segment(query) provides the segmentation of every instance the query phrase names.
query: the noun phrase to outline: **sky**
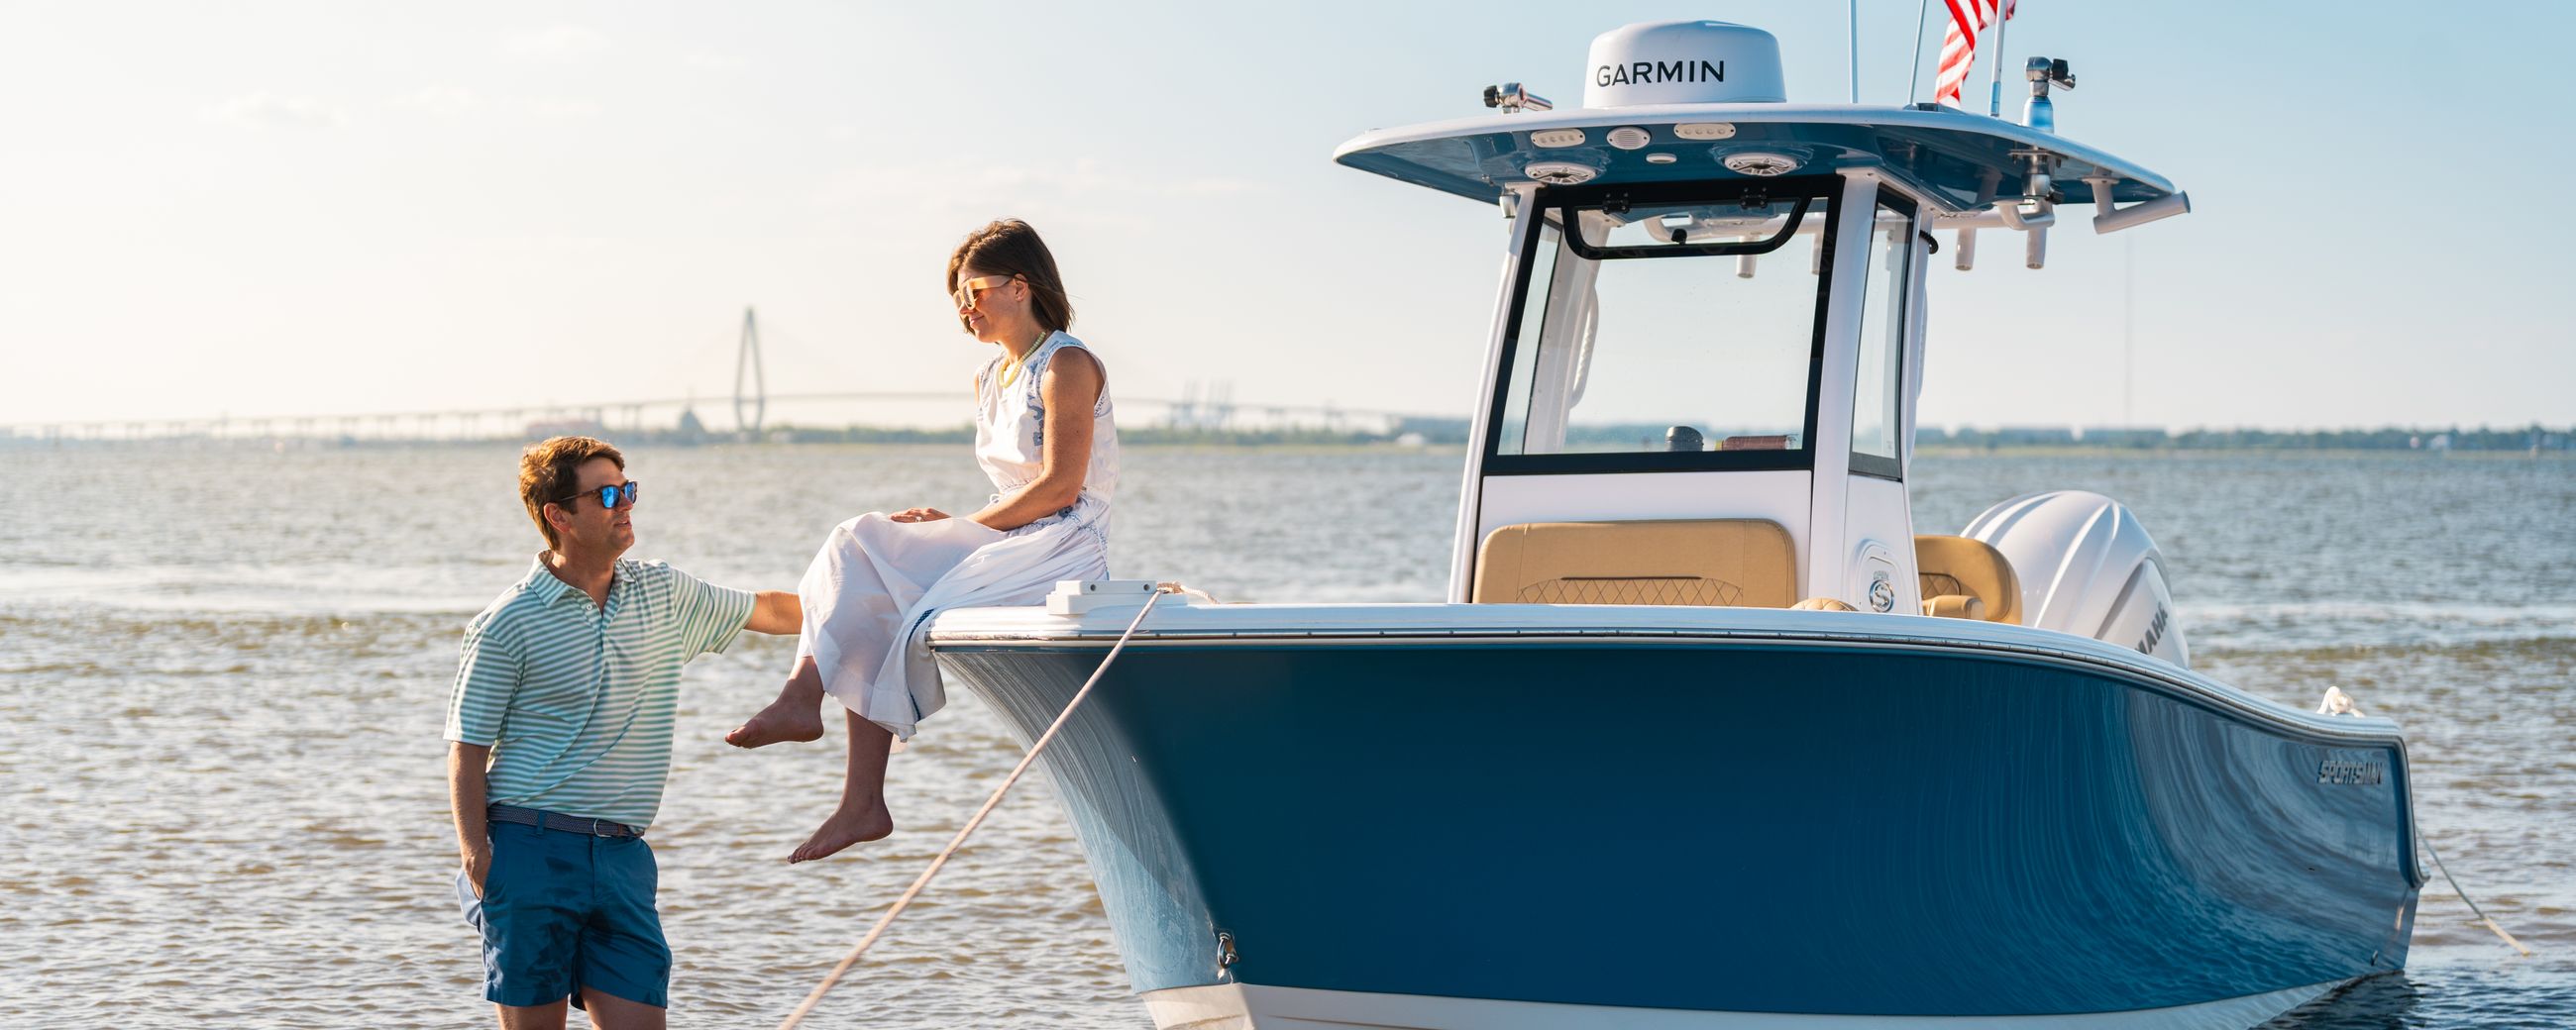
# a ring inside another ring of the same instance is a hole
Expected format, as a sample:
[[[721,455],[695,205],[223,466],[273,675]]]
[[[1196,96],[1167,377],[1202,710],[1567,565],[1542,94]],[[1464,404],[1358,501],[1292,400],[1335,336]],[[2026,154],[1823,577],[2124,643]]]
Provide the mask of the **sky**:
[[[1335,166],[1332,148],[1366,129],[1481,114],[1481,87],[1510,79],[1572,107],[1591,36],[1627,22],[1704,17],[1759,25],[1780,37],[1792,101],[1847,99],[1844,5],[1824,2],[1139,4],[86,2],[0,1],[0,423],[407,411],[730,395],[742,309],[758,307],[772,391],[957,391],[989,352],[960,333],[940,288],[946,254],[990,217],[1028,218],[1058,254],[1077,307],[1076,331],[1106,358],[1116,395],[1175,398],[1195,383],[1228,383],[1236,401],[1462,414],[1474,404],[1504,238],[1496,209]],[[2159,171],[2192,194],[2194,213],[2109,237],[2059,230],[2039,273],[1990,245],[1973,273],[1934,268],[1923,424],[2325,427],[2576,423],[2576,335],[2565,312],[2576,249],[2518,207],[2548,205],[2573,157],[2560,56],[2576,15],[2561,5],[2161,4],[2025,0],[2004,49],[2069,59],[2080,87],[2057,97],[2060,133]],[[1942,14],[1935,4],[1922,68],[1910,78],[1917,4],[1860,1],[1861,100],[1903,104],[1911,80],[1927,100]]]

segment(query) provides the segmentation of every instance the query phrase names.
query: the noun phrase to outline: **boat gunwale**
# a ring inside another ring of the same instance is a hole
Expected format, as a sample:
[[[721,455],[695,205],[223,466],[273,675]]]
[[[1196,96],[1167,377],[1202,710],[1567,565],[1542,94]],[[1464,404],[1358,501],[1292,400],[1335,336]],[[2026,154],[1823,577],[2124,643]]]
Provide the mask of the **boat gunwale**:
[[[1140,630],[1127,645],[1141,647],[1219,643],[1266,644],[1362,644],[1443,643],[1482,638],[1515,644],[1590,643],[1617,640],[1645,643],[1734,642],[1776,645],[1826,643],[1928,651],[1968,650],[2107,668],[2186,688],[2192,696],[2205,696],[2235,710],[2326,741],[2354,740],[2402,746],[2403,738],[2392,719],[2333,715],[2334,725],[2284,717],[2305,714],[2197,674],[2177,678],[2164,670],[2104,660],[2102,655],[2057,648],[1973,639],[1947,639],[1882,634],[1734,629],[1730,628],[1565,627],[1538,629],[1497,627],[1449,629],[1417,628],[1376,630]],[[1061,647],[1100,649],[1116,644],[1116,634],[1088,631],[1058,635],[1019,632],[934,631],[930,639],[933,652]]]

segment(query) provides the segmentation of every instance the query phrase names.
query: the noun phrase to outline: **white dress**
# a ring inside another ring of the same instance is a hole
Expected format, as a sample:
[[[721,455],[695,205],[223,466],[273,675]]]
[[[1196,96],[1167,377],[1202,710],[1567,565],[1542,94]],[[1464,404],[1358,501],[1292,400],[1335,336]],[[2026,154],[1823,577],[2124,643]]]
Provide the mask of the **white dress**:
[[[1118,448],[1104,367],[1102,391],[1092,411],[1093,435],[1084,483],[1075,504],[1006,533],[962,517],[903,524],[871,511],[834,527],[798,587],[804,615],[798,656],[815,658],[827,693],[849,709],[907,740],[921,720],[945,705],[944,689],[922,633],[936,612],[953,607],[1038,605],[1058,580],[1107,578],[1106,537],[1111,499],[1116,487]],[[1036,480],[1043,470],[1044,407],[1038,390],[1050,361],[1065,348],[1089,348],[1060,330],[1041,341],[1013,382],[1003,387],[998,376],[1006,355],[999,355],[977,375],[976,457],[1000,496]]]

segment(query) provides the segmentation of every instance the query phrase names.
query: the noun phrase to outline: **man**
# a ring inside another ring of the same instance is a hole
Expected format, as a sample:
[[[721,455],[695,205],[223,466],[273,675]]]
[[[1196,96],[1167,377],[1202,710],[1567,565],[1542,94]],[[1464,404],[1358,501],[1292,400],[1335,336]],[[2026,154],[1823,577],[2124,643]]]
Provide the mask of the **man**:
[[[726,648],[741,629],[782,635],[798,632],[802,613],[795,593],[742,591],[713,586],[664,565],[621,558],[636,540],[630,517],[638,492],[617,449],[595,438],[557,437],[527,448],[520,462],[520,495],[548,545],[529,573],[468,625],[446,726],[451,803],[463,864],[456,889],[468,920],[482,932],[487,993],[505,1030],[563,1027],[570,1002],[607,1030],[664,1027],[670,959],[654,903],[656,864],[641,835],[654,816],[667,778],[678,682],[687,660]]]

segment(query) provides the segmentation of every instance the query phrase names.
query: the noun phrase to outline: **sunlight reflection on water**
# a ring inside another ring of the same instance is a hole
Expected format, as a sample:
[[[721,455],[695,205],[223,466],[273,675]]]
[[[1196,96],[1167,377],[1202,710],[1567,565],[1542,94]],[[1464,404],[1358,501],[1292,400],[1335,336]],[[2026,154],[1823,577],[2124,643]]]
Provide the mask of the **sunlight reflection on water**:
[[[295,451],[0,451],[0,795],[13,799],[0,822],[0,1022],[11,1024],[461,1025],[487,1020],[471,936],[453,910],[439,731],[462,621],[525,571],[538,542],[514,496],[508,448]],[[2576,1024],[2575,760],[2576,674],[2576,463],[2325,458],[1996,458],[1925,458],[1916,467],[1917,527],[1951,533],[1985,505],[2034,488],[2094,488],[2130,503],[2164,547],[2198,667],[2256,693],[2303,707],[2335,683],[2408,730],[2420,819],[2465,885],[2541,957],[2512,960],[2439,880],[2426,889],[2408,972],[2367,982],[2278,1022],[2278,1028]],[[654,829],[681,1022],[730,1025],[778,1019],[916,872],[1019,753],[998,722],[964,692],[892,766],[898,834],[853,856],[791,870],[779,861],[829,807],[839,777],[838,742],[740,753],[718,737],[773,691],[793,642],[752,637],[689,668],[668,801]],[[1454,452],[1131,449],[1114,529],[1117,574],[1185,579],[1228,600],[1433,600],[1445,590],[1458,460]],[[1074,839],[1043,778],[1031,778],[824,1012],[876,1026],[1144,1027]],[[970,510],[989,491],[961,448],[796,447],[642,451],[629,471],[655,484],[636,553],[730,585],[789,588],[826,527],[854,512],[924,504]],[[177,477],[195,484],[186,502],[139,517],[129,499]]]

